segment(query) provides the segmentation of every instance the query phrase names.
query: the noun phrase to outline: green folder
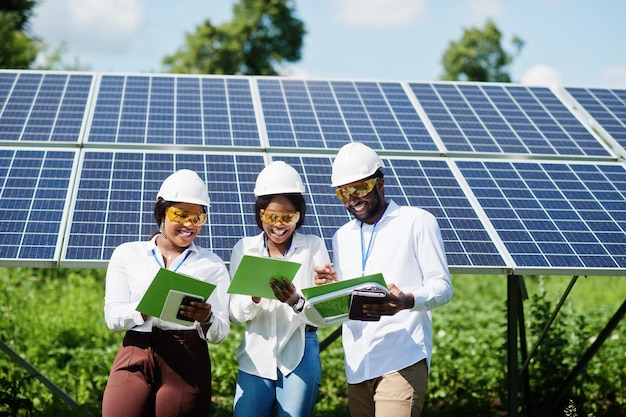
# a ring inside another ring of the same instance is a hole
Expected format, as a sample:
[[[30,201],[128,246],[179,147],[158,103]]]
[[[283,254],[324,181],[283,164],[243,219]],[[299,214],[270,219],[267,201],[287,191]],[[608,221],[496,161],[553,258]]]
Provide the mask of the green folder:
[[[155,317],[161,317],[164,305],[171,289],[181,292],[202,297],[204,301],[210,296],[216,287],[215,285],[198,279],[163,268],[160,268],[146,292],[136,308],[137,311]]]
[[[330,283],[302,289],[303,295],[311,305],[315,308],[319,315],[321,320],[327,325],[347,321],[350,308],[351,293],[355,290],[372,285],[378,285],[387,288],[383,275],[380,273],[338,281]]]
[[[272,299],[276,298],[270,286],[270,282],[272,278],[280,279],[284,277],[291,282],[302,265],[299,263],[272,258],[244,255],[232,279],[227,292],[231,294],[239,294]]]

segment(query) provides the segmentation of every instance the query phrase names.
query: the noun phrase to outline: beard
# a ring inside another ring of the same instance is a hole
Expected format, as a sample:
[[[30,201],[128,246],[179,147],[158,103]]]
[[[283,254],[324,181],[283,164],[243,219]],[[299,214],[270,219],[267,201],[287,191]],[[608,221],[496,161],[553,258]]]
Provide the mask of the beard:
[[[380,214],[381,209],[382,205],[382,200],[379,193],[377,189],[374,189],[375,193],[372,193],[372,199],[368,201],[368,210],[364,213],[362,217],[360,217],[354,212],[350,209],[347,210],[352,214],[354,218],[363,222],[367,222],[375,217]]]

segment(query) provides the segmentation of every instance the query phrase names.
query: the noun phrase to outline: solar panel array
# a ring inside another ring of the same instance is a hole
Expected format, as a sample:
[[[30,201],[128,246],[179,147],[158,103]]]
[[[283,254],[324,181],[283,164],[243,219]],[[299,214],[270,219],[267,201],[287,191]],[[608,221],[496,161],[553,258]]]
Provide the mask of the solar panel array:
[[[272,160],[285,160],[300,172],[306,185],[307,216],[301,232],[321,235],[329,246],[334,231],[351,218],[330,187],[331,161],[339,148],[350,141],[362,141],[378,151],[385,165],[385,195],[399,204],[419,206],[433,213],[439,221],[451,271],[455,273],[624,275],[626,268],[626,167],[625,163],[626,90],[528,87],[516,84],[326,80],[300,80],[278,77],[264,77],[16,71],[0,71],[0,265],[18,266],[104,267],[114,248],[123,242],[147,239],[156,229],[152,211],[158,187],[169,174],[181,168],[194,169],[207,183],[211,199],[209,219],[197,241],[228,262],[232,247],[239,238],[259,233],[253,217],[253,188],[258,172]]]

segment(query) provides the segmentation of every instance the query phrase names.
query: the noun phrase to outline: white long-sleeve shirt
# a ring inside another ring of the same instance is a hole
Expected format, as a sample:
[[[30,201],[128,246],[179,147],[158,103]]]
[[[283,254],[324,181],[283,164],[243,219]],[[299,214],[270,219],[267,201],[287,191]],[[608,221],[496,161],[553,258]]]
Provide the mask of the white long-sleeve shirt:
[[[426,358],[429,368],[432,351],[432,323],[430,310],[448,302],[452,295],[452,286],[440,230],[435,217],[427,211],[415,207],[399,206],[391,200],[385,212],[375,227],[355,219],[341,227],[333,237],[334,266],[341,280],[382,272],[387,284],[395,284],[402,292],[414,294],[415,303],[412,310],[403,310],[392,316],[382,316],[379,322],[349,320],[343,324],[342,340],[344,344],[346,377],[349,383],[353,384],[401,370]],[[367,247],[371,250],[367,257]]]
[[[186,326],[149,317],[144,321],[141,314],[136,308],[162,264],[158,261],[163,259],[154,238],[148,241],[123,243],[114,250],[107,268],[104,312],[105,320],[109,328],[114,331],[123,331],[130,330],[149,333],[154,326],[166,330],[182,330],[197,329],[200,335],[211,343],[220,343],[228,335],[230,328],[228,313],[228,304],[229,298],[226,292],[230,281],[227,268],[222,260],[208,249],[199,247],[193,243],[170,264],[169,268],[178,272],[215,285],[216,287],[207,301],[211,305],[215,320],[204,335],[199,322]]]
[[[277,368],[286,376],[295,369],[303,357],[305,340],[304,332],[306,324],[318,325],[309,318],[311,306],[306,302],[302,313],[297,313],[288,305],[277,300],[262,298],[258,304],[253,302],[250,295],[232,295],[230,303],[231,320],[236,323],[246,323],[246,328],[240,345],[237,351],[237,358],[240,370],[250,374],[273,380],[277,380]],[[323,241],[315,235],[306,235],[295,232],[292,239],[292,243],[284,260],[300,263],[301,266],[292,282],[300,294],[301,289],[314,286],[314,267],[324,265],[329,262],[329,255]],[[241,239],[235,246],[231,256],[230,271],[233,277],[244,255],[265,256],[263,233],[256,236]]]

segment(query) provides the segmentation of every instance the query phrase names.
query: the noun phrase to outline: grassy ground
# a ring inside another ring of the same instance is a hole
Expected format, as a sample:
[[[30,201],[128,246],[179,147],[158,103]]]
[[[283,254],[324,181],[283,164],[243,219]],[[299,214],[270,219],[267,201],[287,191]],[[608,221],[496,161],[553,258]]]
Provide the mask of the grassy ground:
[[[20,268],[0,268],[0,339],[8,344],[79,402],[98,415],[102,391],[121,335],[109,332],[103,322],[104,270],[55,270]],[[505,276],[462,275],[453,277],[454,295],[451,303],[434,310],[434,353],[426,416],[492,416],[506,408],[503,399],[506,368],[506,314],[507,280]],[[626,277],[600,277],[578,277],[546,343],[532,366],[534,397],[541,398],[549,393],[544,384],[558,385],[626,298]],[[611,406],[626,410],[626,351],[622,348],[626,335],[626,324],[623,320],[580,377],[572,394],[582,415],[613,416],[626,415],[606,412]],[[529,297],[524,303],[529,345],[533,345],[551,312],[573,277],[553,276],[527,276],[524,280]],[[233,326],[231,334],[223,344],[209,347],[213,364],[214,417],[231,415],[233,387],[237,369],[235,353],[243,327]],[[316,411],[318,417],[347,416],[346,385],[343,369],[343,353],[340,340],[336,340],[321,354],[324,374]],[[7,392],[6,386],[23,377],[23,372],[0,353],[0,393]],[[51,396],[38,382],[31,382],[20,388],[39,410],[50,406]],[[337,326],[320,329],[320,340],[324,340]],[[0,395],[0,412],[4,411],[2,401]],[[57,411],[45,415],[61,415]],[[582,414],[583,406],[590,412]]]

